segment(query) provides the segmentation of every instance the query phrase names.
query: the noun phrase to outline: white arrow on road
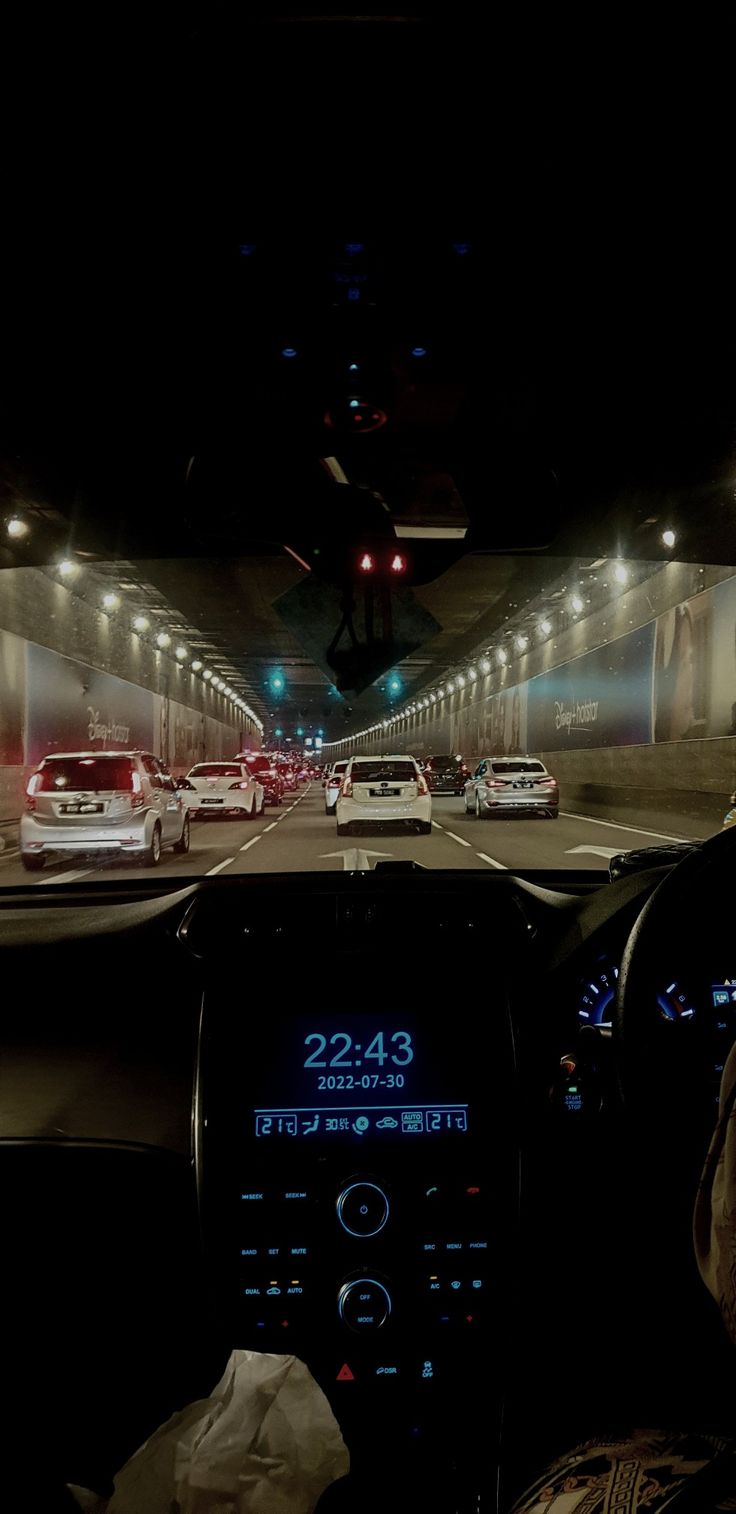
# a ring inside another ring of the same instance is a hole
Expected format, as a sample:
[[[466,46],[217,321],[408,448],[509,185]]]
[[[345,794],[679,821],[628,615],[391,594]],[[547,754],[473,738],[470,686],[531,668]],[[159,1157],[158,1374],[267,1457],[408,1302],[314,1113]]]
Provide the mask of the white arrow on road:
[[[567,850],[566,855],[579,854],[589,854],[599,856],[608,859],[620,854],[623,848],[609,848],[592,845],[580,845]]]
[[[327,854],[320,854],[324,858],[343,857],[343,869],[347,871],[364,870],[370,870],[369,858],[390,858],[393,854],[372,851],[355,848],[351,848]]]

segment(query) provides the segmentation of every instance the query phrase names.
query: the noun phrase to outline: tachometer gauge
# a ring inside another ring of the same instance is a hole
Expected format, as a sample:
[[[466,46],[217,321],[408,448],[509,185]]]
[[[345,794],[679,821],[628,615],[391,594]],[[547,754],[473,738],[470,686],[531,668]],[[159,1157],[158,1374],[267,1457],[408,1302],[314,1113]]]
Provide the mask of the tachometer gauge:
[[[596,964],[595,969],[591,976],[582,982],[577,1009],[578,1018],[581,1025],[601,1026],[606,1028],[612,1025],[613,1002],[619,970],[610,960],[601,957]]]
[[[696,1011],[691,997],[681,983],[677,980],[673,980],[662,990],[657,994],[657,1003],[660,1014],[663,1019],[671,1021],[689,1020],[695,1016]]]

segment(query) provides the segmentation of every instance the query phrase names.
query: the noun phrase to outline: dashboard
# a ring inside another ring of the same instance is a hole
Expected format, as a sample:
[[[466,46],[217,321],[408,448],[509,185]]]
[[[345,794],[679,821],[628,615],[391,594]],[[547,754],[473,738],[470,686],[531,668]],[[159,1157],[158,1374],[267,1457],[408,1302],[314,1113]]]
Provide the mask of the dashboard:
[[[238,1346],[297,1354],[306,1361],[334,1407],[359,1477],[374,1475],[377,1455],[405,1466],[408,1491],[428,1475],[426,1508],[470,1510],[500,1461],[505,1404],[519,1351],[545,1187],[552,1192],[560,1163],[592,1163],[618,1110],[611,1044],[616,978],[628,932],[662,873],[658,870],[609,884],[569,875],[555,888],[512,875],[438,874],[212,879],[188,887],[103,885],[6,894],[0,901],[0,941],[5,966],[24,987],[22,1001],[4,1005],[0,1090],[0,1152],[6,1192],[17,1194],[19,1227],[28,1189],[85,1196],[92,1215],[111,1205],[104,1274],[79,1297],[79,1376],[100,1370],[99,1319],[118,1324],[125,1297],[133,1374],[152,1351],[153,1328],[143,1342],[136,1320],[172,1321],[156,1371],[178,1364],[179,1378],[156,1398],[142,1396],[139,1440],[182,1399],[181,1318],[199,1322],[185,1333],[189,1372],[202,1345],[200,1394],[214,1378],[203,1363]],[[672,1037],[707,1032],[714,1075],[736,1032],[736,986],[721,959],[706,979],[656,974],[653,1010]],[[5,1286],[25,1301],[41,1350],[61,1326],[44,1304],[42,1264],[29,1265],[29,1243],[5,1258]],[[416,941],[416,951],[393,950],[396,911],[401,910],[401,942]],[[145,1193],[145,1236],[134,1238]],[[120,1240],[121,1217],[139,1261]],[[72,1290],[75,1237],[67,1235]]]

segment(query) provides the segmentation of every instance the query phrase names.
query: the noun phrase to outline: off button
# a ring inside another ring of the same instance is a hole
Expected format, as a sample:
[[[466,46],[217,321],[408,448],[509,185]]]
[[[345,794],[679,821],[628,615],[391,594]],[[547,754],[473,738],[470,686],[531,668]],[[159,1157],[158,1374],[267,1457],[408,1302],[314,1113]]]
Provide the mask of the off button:
[[[351,1184],[340,1193],[337,1202],[337,1216],[342,1226],[349,1234],[362,1238],[367,1238],[378,1234],[386,1224],[389,1214],[389,1202],[385,1193],[377,1184],[363,1181]]]
[[[349,1281],[341,1287],[338,1297],[338,1309],[341,1319],[349,1328],[358,1333],[369,1333],[379,1330],[385,1323],[391,1312],[391,1298],[386,1288],[377,1280],[366,1277]]]

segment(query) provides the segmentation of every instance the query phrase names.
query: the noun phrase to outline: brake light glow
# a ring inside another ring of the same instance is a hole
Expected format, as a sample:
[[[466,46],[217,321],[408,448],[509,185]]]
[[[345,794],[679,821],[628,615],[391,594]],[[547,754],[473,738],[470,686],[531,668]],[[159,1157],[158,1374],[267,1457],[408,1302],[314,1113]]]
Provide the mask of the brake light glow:
[[[35,795],[42,786],[43,778],[41,773],[37,772],[31,776],[26,789],[25,810],[30,813],[34,811],[36,807]]]
[[[132,790],[131,797],[131,807],[135,809],[143,806],[145,801],[141,776],[134,768],[131,774],[131,786]]]
[[[230,790],[246,790],[249,786],[249,781],[239,781],[232,783],[229,787]]]
[[[416,781],[417,783],[417,795],[424,795],[429,792],[427,782],[422,774],[418,773]]]
[[[494,779],[485,779],[485,788],[500,788],[506,786],[506,782],[502,779],[494,778]]]
[[[541,785],[548,786],[557,786],[557,780],[552,775],[546,774],[537,780]]]
[[[342,784],[341,793],[343,798],[348,798],[352,797],[353,791],[353,786],[351,778],[346,777]]]

